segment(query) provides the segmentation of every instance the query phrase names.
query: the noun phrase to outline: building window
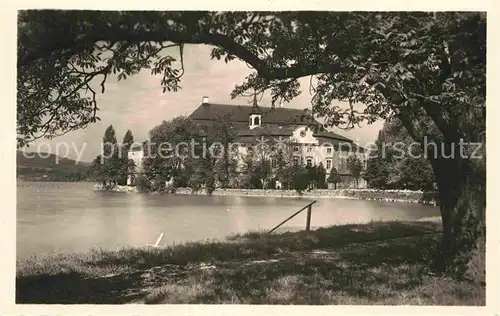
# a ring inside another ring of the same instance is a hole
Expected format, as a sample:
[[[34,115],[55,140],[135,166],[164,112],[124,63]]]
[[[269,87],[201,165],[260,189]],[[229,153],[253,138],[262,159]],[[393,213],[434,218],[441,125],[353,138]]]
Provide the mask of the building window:
[[[298,152],[299,151],[299,147],[297,146],[294,147],[294,152]]]
[[[295,157],[297,156],[293,157],[293,160],[294,164],[299,164],[299,157]]]
[[[259,126],[260,124],[260,119],[257,115],[257,117],[254,117],[254,125]]]
[[[332,148],[331,147],[327,147],[327,154],[331,154],[332,152]]]
[[[329,159],[327,159],[326,162],[326,169],[329,170],[331,169],[332,165],[332,161]]]
[[[259,114],[251,114],[249,118],[249,126],[251,129],[257,127],[261,125],[261,115]]]
[[[312,165],[312,158],[307,158],[306,161],[306,165],[309,167],[313,166]]]
[[[308,146],[307,151],[309,154],[312,150],[312,148],[310,147],[309,148]]]

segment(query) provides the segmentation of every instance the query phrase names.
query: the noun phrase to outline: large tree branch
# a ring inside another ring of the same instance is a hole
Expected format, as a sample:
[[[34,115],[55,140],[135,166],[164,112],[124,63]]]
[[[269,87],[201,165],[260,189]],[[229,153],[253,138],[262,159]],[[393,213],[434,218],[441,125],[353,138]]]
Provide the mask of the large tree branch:
[[[398,112],[396,116],[401,122],[405,128],[412,139],[417,142],[422,142],[423,140],[423,134],[418,130],[417,129],[414,123],[415,118],[413,118],[407,113],[403,111]]]
[[[440,104],[435,104],[428,102],[422,102],[422,107],[426,113],[432,120],[436,125],[443,135],[445,140],[452,141],[458,141],[462,136],[459,131],[458,127],[451,119],[448,119],[452,122],[447,122],[445,116],[444,118],[445,112]]]
[[[105,27],[91,33],[76,35],[71,33],[66,39],[58,38],[51,41],[46,41],[40,46],[31,52],[21,53],[18,59],[19,66],[27,66],[37,60],[41,59],[50,58],[52,53],[57,53],[65,55],[74,55],[79,53],[84,48],[91,47],[97,42],[103,41],[110,42],[145,42],[149,41],[160,42],[169,42],[189,44],[206,44],[220,47],[232,55],[236,56],[250,65],[258,72],[260,76],[268,80],[280,80],[290,78],[298,78],[311,75],[323,73],[335,73],[341,71],[343,67],[338,63],[332,63],[318,64],[309,66],[271,67],[265,61],[244,46],[236,42],[226,35],[216,33],[200,32],[198,30],[181,32],[165,29],[153,31],[136,31],[122,30],[111,27]]]

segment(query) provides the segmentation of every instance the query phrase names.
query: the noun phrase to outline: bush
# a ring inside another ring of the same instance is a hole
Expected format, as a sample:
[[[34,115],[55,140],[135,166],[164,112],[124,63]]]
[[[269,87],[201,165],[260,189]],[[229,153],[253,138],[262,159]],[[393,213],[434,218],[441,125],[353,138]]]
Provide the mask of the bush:
[[[136,187],[138,192],[143,193],[150,192],[152,188],[150,181],[144,176],[140,175],[142,176],[138,176],[135,180]]]
[[[307,169],[302,166],[298,166],[295,171],[294,175],[293,176],[293,184],[294,188],[299,195],[301,195],[304,190],[308,187],[309,183],[309,175]]]

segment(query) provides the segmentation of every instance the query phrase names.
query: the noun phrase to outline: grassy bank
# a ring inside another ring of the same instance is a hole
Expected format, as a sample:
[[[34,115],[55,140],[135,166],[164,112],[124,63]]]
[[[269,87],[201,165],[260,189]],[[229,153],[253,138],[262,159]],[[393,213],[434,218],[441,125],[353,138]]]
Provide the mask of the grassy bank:
[[[222,242],[189,243],[161,249],[125,249],[118,251],[106,251],[96,250],[83,255],[64,255],[34,258],[17,264],[16,303],[110,304],[133,303],[198,303],[275,304],[408,304],[431,305],[485,305],[485,286],[479,282],[459,282],[430,274],[426,268],[434,246],[440,235],[440,224],[431,222],[374,222],[369,224],[338,226],[307,232],[285,233],[267,236],[257,232],[230,237]]]

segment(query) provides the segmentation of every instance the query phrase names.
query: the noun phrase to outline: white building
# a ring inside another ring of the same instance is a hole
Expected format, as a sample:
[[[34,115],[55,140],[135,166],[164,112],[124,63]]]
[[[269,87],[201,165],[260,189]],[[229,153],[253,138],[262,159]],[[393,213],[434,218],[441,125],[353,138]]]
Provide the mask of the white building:
[[[338,171],[342,180],[338,187],[355,187],[355,181],[347,169],[347,159],[349,155],[357,155],[366,169],[366,150],[347,138],[327,130],[305,110],[280,107],[275,108],[258,106],[255,97],[253,106],[220,104],[210,103],[208,98],[204,97],[202,103],[189,117],[197,123],[204,131],[209,132],[214,128],[214,122],[222,116],[229,117],[233,126],[236,128],[238,148],[243,157],[248,151],[264,144],[272,150],[284,143],[293,143],[293,156],[296,161],[300,161],[307,165],[318,165],[322,163],[325,168],[328,177],[333,167]],[[144,156],[142,152],[130,151],[129,158],[135,161],[137,166],[143,165],[140,161]],[[361,177],[358,181],[358,188],[366,187],[366,183]],[[137,172],[141,172],[139,167]]]

